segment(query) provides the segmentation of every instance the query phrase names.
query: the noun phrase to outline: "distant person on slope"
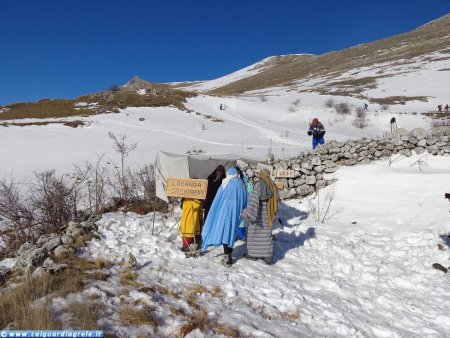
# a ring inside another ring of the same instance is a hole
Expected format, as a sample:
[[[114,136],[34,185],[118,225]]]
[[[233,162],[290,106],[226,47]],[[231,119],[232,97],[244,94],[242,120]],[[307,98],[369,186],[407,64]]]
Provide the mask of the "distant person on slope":
[[[262,169],[259,174],[259,180],[255,183],[253,192],[250,196],[249,202],[247,207],[242,213],[243,218],[249,220],[247,235],[247,242],[248,258],[262,258],[268,264],[272,264],[273,250],[273,243],[272,228],[275,217],[278,210],[278,192],[276,187],[270,177],[270,172],[266,169]]]
[[[204,219],[206,220],[208,214],[218,189],[221,185],[223,179],[226,177],[225,172],[225,166],[219,165],[207,178],[208,182],[207,191],[206,197],[203,204],[204,214]]]
[[[444,108],[447,113],[449,109],[449,105],[447,104],[446,104],[445,108]]]
[[[316,118],[315,117],[310,125],[308,132],[307,131],[308,135],[312,136],[312,146],[314,150],[318,144],[322,144],[326,143],[324,141],[325,129],[322,123]]]
[[[438,112],[442,112],[442,105],[438,105]]]
[[[367,111],[368,109],[368,104],[366,103],[364,103],[364,110]]]
[[[241,212],[247,205],[247,192],[242,181],[238,176],[236,168],[232,167],[227,170],[226,176],[218,190],[206,219],[202,232],[202,252],[206,251],[207,247],[211,245],[217,247],[222,245],[225,257],[221,260],[223,265],[232,266],[232,253],[235,242],[238,236],[238,229],[241,219]]]

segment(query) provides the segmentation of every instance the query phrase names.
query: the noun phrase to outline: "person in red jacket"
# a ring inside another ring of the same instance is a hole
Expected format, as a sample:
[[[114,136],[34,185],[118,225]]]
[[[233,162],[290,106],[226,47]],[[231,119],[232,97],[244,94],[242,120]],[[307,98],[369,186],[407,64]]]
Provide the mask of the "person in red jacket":
[[[315,117],[310,125],[308,132],[307,131],[308,135],[312,136],[312,146],[314,150],[318,144],[322,144],[326,143],[324,141],[325,129],[322,123],[316,118]]]

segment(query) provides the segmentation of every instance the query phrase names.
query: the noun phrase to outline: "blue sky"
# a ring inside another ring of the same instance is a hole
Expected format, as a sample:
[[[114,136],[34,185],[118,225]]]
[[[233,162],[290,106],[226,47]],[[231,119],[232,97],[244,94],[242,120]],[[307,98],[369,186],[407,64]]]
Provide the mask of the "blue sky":
[[[95,92],[122,84],[135,75],[154,82],[163,82],[212,79],[225,75],[272,55],[299,53],[319,54],[341,49],[408,31],[450,12],[450,0],[324,0],[318,1],[270,0],[127,0],[110,1],[98,0],[0,0],[0,105],[14,102],[37,100],[43,98],[72,98],[90,92]]]

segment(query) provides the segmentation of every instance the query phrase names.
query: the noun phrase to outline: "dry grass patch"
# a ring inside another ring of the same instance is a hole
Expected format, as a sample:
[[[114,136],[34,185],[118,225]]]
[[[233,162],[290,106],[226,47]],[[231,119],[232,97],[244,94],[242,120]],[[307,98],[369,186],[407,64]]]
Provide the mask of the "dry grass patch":
[[[69,127],[76,128],[80,126],[84,126],[89,125],[83,121],[79,120],[74,120],[76,121],[54,121],[34,122],[26,122],[22,123],[18,122],[10,123],[6,122],[4,123],[0,123],[0,126],[6,127],[15,126],[21,127],[30,126],[43,126],[51,124],[62,124]]]
[[[152,89],[145,95],[141,95],[136,92],[128,90],[106,91],[93,94],[89,94],[81,96],[75,99],[44,99],[36,102],[24,103],[17,103],[5,106],[0,106],[3,111],[0,115],[0,120],[5,120],[31,118],[58,118],[72,116],[86,116],[104,113],[119,112],[119,109],[123,109],[129,107],[152,107],[171,106],[185,110],[184,103],[188,97],[193,97],[198,94],[190,92],[161,87]],[[82,124],[69,122],[65,125],[72,127],[76,127]],[[88,106],[81,106],[76,104],[84,101]],[[89,104],[97,104],[90,107]]]
[[[153,313],[155,311],[151,307],[145,306],[141,308],[136,308],[129,306],[123,306],[120,311],[120,317],[123,322],[127,325],[135,326],[148,325],[156,328],[159,324],[155,317]]]
[[[137,280],[138,274],[134,271],[128,266],[123,266],[119,273],[119,280],[122,285],[128,286],[137,287],[141,286],[141,284],[137,282]]]
[[[227,325],[219,322],[217,320],[209,318],[207,312],[203,309],[198,309],[197,311],[190,314],[186,316],[186,322],[181,327],[177,329],[176,335],[180,337],[184,337],[194,330],[199,329],[201,332],[206,333],[212,332],[215,335],[223,335],[227,337],[231,337],[236,338],[240,337],[239,330],[238,330]]]
[[[368,100],[372,103],[375,103],[381,105],[390,105],[401,104],[403,105],[407,103],[405,102],[411,101],[415,101],[428,102],[428,97],[424,96],[390,96],[392,97],[380,98],[371,98]]]
[[[60,328],[60,324],[54,321],[49,310],[53,297],[64,297],[72,293],[80,292],[84,289],[86,280],[98,279],[103,280],[107,278],[106,274],[99,272],[92,273],[90,270],[94,270],[105,267],[107,262],[103,260],[92,261],[72,255],[62,261],[69,267],[62,272],[55,274],[45,274],[39,278],[33,278],[29,275],[24,277],[15,288],[5,289],[0,298],[0,329],[5,328],[9,323],[16,322],[15,328],[24,330],[33,329],[56,329]]]
[[[50,308],[51,300],[45,297],[52,292],[54,282],[52,276],[46,275],[43,278],[33,279],[29,276],[20,284],[15,288],[4,291],[0,299],[0,329],[5,329],[9,324],[11,329],[27,330],[28,329],[36,329],[47,330],[56,329],[60,326],[51,316]],[[38,304],[31,306],[39,299],[43,300]]]
[[[75,329],[82,330],[96,330],[100,329],[100,328],[97,322],[100,317],[100,311],[103,307],[102,305],[96,302],[88,302],[90,303],[82,302],[74,302],[69,305],[69,311],[73,316],[71,320],[71,327]]]

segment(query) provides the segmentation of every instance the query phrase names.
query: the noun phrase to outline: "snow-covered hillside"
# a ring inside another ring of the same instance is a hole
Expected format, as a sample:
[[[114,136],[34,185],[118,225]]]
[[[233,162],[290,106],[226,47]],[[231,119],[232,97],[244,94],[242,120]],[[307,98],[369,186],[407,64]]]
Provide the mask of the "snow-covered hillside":
[[[169,220],[158,214],[154,232],[161,235],[151,235],[152,216],[127,215],[115,213],[105,215],[100,222],[101,239],[92,241],[84,254],[90,258],[106,258],[118,263],[128,261],[129,251],[138,259],[137,282],[144,286],[125,294],[118,278],[119,268],[116,264],[108,270],[113,276],[105,282],[94,282],[81,294],[54,300],[53,309],[63,315],[70,302],[95,296],[104,307],[101,323],[121,336],[135,337],[146,334],[154,336],[174,336],[185,320],[175,309],[189,313],[205,309],[210,322],[222,323],[249,337],[448,337],[450,333],[450,294],[448,276],[431,267],[436,262],[448,266],[448,240],[445,236],[449,231],[449,202],[443,198],[444,182],[450,182],[450,157],[430,157],[422,159],[428,164],[421,172],[413,163],[418,157],[404,158],[390,165],[386,162],[362,166],[342,168],[333,175],[338,181],[320,192],[320,204],[317,209],[317,197],[311,200],[291,200],[282,206],[279,215],[281,223],[275,225],[274,265],[268,266],[262,261],[251,261],[243,258],[246,248],[244,242],[238,242],[233,255],[237,262],[229,269],[220,264],[222,249],[210,249],[203,257],[186,259],[179,249],[181,243],[176,226],[178,212]],[[152,307],[161,323],[160,328],[124,326],[114,314],[122,304],[132,304],[137,308],[144,306]],[[325,223],[316,222],[315,207],[323,217],[327,198],[333,189],[336,195]],[[213,337],[211,333],[195,330],[187,337]],[[190,308],[188,299],[190,292],[199,308]]]

